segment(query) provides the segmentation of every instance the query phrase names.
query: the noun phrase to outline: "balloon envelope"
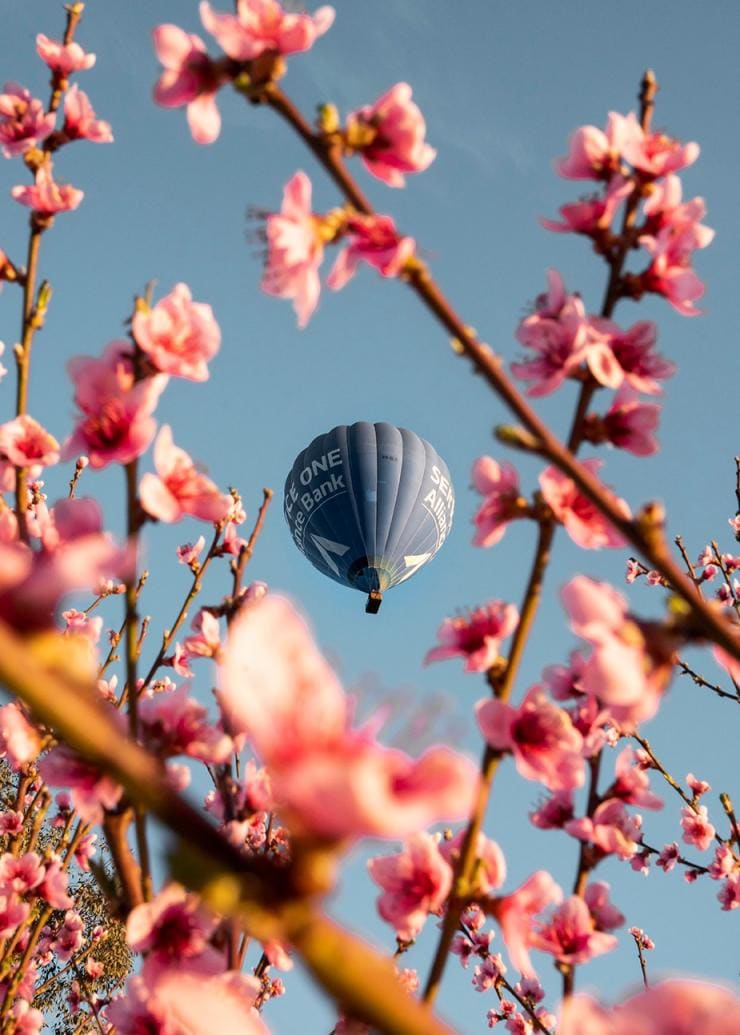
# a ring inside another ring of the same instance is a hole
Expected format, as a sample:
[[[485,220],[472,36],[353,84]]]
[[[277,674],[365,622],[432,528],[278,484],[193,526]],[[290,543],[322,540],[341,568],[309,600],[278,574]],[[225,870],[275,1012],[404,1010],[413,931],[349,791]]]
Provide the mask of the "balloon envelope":
[[[346,586],[377,595],[410,577],[434,556],[450,532],[454,510],[454,492],[447,467],[430,444],[409,430],[382,423],[359,422],[349,426],[339,426],[313,440],[296,458],[285,484],[284,513],[297,546],[318,570]]]

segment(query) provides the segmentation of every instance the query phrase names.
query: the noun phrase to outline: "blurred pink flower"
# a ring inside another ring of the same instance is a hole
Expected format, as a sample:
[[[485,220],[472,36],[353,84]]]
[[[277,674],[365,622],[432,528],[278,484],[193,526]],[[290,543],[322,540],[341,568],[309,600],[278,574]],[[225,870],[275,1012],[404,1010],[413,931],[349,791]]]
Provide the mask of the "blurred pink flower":
[[[598,805],[592,817],[585,817],[568,821],[564,826],[565,831],[577,839],[595,844],[605,854],[615,854],[622,860],[630,859],[637,853],[641,836],[641,817],[629,814],[623,802],[617,799],[611,798]]]
[[[414,239],[399,235],[392,217],[384,215],[364,215],[359,214],[348,217],[345,227],[345,232],[349,238],[349,243],[339,254],[327,278],[327,286],[334,290],[340,290],[355,274],[360,263],[364,261],[373,267],[385,278],[399,276],[405,264],[414,254],[416,245]]]
[[[559,209],[563,222],[543,218],[539,221],[544,228],[555,232],[573,232],[597,237],[610,227],[620,203],[633,191],[633,182],[619,174],[614,174],[605,193],[601,196],[594,196],[563,205]]]
[[[204,27],[217,41],[227,55],[236,61],[251,61],[267,51],[273,51],[284,55],[309,50],[317,38],[327,32],[334,20],[335,12],[331,6],[322,6],[311,15],[285,11],[278,0],[238,0],[236,15],[215,11],[207,1],[200,4],[200,16]]]
[[[157,370],[167,374],[199,382],[207,380],[209,376],[207,363],[219,350],[221,339],[220,329],[209,304],[193,302],[190,290],[186,284],[178,283],[170,293],[147,311],[137,310],[132,320],[132,331],[137,344]]]
[[[487,837],[483,833],[479,833],[477,838],[475,876],[474,884],[475,894],[485,896],[502,885],[506,877],[506,862],[502,851],[498,843]],[[465,830],[461,830],[450,840],[443,840],[439,847],[440,853],[453,867],[459,858],[465,835]]]
[[[6,938],[16,932],[18,928],[27,918],[30,913],[30,904],[20,901],[15,895],[5,896],[0,894],[0,938]]]
[[[693,164],[699,156],[700,146],[694,142],[683,144],[661,132],[645,132],[635,118],[635,124],[622,142],[622,151],[626,160],[646,178],[659,178]]]
[[[223,652],[219,698],[229,733],[247,733],[270,774],[274,795],[296,826],[318,837],[333,839],[363,836],[403,837],[441,818],[454,819],[466,816],[476,792],[478,776],[469,760],[443,747],[431,748],[416,761],[376,744],[366,731],[350,729],[347,701],[338,680],[316,647],[304,623],[285,599],[270,594],[241,611],[232,625],[228,647]]]
[[[71,73],[90,69],[96,63],[96,55],[92,53],[86,53],[78,43],[74,42],[67,44],[50,38],[40,32],[36,37],[36,47],[38,56],[46,63],[51,70],[58,73],[65,78]]]
[[[661,407],[657,404],[641,402],[632,388],[624,383],[616,394],[608,411],[602,418],[592,414],[587,415],[584,425],[584,437],[595,444],[606,442],[639,456],[648,456],[658,451],[659,446],[654,434],[658,427]]]
[[[194,635],[186,637],[183,642],[183,648],[190,657],[205,657],[218,658],[221,647],[220,629],[218,618],[208,611],[201,608],[191,623],[191,627],[194,631]]]
[[[112,779],[89,764],[64,745],[60,745],[53,748],[40,762],[39,769],[43,778],[49,786],[68,788],[73,805],[85,822],[93,824],[103,821],[103,809],[113,809],[118,802],[124,789]]]
[[[518,609],[513,605],[497,599],[482,605],[466,615],[445,619],[439,628],[437,635],[440,645],[429,650],[424,659],[424,664],[458,656],[465,657],[465,671],[472,672],[486,671],[497,659],[502,641],[512,634],[518,623]]]
[[[20,203],[29,207],[39,216],[44,217],[52,216],[58,213],[76,209],[84,197],[84,192],[69,185],[62,185],[54,182],[49,162],[39,168],[36,174],[35,184],[31,186],[17,186],[12,188],[11,193],[12,197]]]
[[[550,797],[544,799],[537,809],[530,812],[529,817],[533,825],[540,829],[559,829],[574,816],[573,790],[559,790],[552,793]]]
[[[8,158],[23,154],[30,149],[35,148],[50,135],[54,128],[56,116],[54,112],[47,113],[42,102],[32,96],[28,90],[16,83],[8,82],[4,88],[5,92],[0,95],[0,141],[3,155]]]
[[[155,434],[156,423],[152,415],[168,378],[161,374],[135,382],[131,348],[125,342],[111,342],[102,357],[76,356],[68,364],[68,370],[75,386],[75,401],[81,412],[77,425],[63,446],[62,459],[70,459],[84,452],[89,458],[91,468],[99,469],[113,463],[125,464],[138,457],[148,448]]]
[[[24,414],[0,426],[0,462],[4,460],[15,467],[28,468],[30,477],[37,478],[42,468],[54,465],[59,461],[59,442],[33,418]]]
[[[200,955],[207,947],[209,939],[217,924],[217,919],[202,908],[199,898],[176,883],[169,883],[153,899],[134,908],[129,915],[126,924],[126,939],[129,946],[134,952],[154,953],[160,962],[168,961],[175,962]]]
[[[418,107],[412,100],[412,88],[404,81],[393,86],[376,101],[349,114],[346,121],[347,134],[353,148],[358,151],[366,167],[371,173],[391,187],[404,187],[406,173],[420,172],[428,168],[437,152],[425,142],[426,127],[424,119]],[[363,143],[363,134],[369,136],[369,142]]]
[[[664,805],[663,799],[650,790],[648,773],[637,762],[637,754],[633,748],[627,746],[618,755],[615,766],[615,781],[606,793],[607,797],[620,798],[624,803],[657,810],[662,809]]]
[[[539,870],[532,874],[517,890],[494,901],[493,912],[500,925],[512,965],[524,976],[531,978],[536,976],[528,951],[534,944],[533,918],[551,904],[562,901],[562,891],[548,871]]]
[[[417,937],[430,913],[438,913],[444,905],[452,885],[452,868],[440,852],[439,839],[428,833],[419,833],[411,836],[406,842],[403,850],[397,855],[371,858],[367,863],[371,878],[384,890],[376,904],[381,917],[393,926],[397,937],[404,941],[412,941]]]
[[[607,882],[593,881],[588,884],[583,896],[597,930],[604,931],[616,929],[625,923],[625,916],[613,904],[609,898],[610,886]]]
[[[233,742],[216,723],[209,721],[206,708],[189,695],[186,686],[175,690],[155,694],[150,697],[142,697],[139,708],[140,719],[143,737],[148,748],[163,758],[180,754],[199,759],[207,764],[224,764],[233,754]]]
[[[4,895],[22,895],[37,888],[43,882],[45,870],[40,858],[35,852],[27,852],[21,856],[17,857],[9,853],[3,854],[0,858],[0,892]]]
[[[545,501],[551,508],[555,517],[563,526],[575,543],[584,549],[616,548],[624,545],[624,538],[583,493],[570,478],[554,466],[549,466],[539,475],[539,484]],[[581,461],[582,466],[595,476],[603,463],[598,458]],[[625,518],[631,518],[631,512],[625,500],[619,498],[618,503]]]
[[[560,1035],[663,1035],[735,1035],[740,1028],[740,1001],[731,990],[699,980],[674,979],[656,984],[609,1009],[604,1008],[589,996],[580,994],[568,999],[564,1004],[559,1029]]]
[[[678,312],[685,316],[696,316],[703,312],[693,304],[704,295],[704,285],[690,266],[692,251],[696,247],[694,231],[691,226],[677,230],[670,226],[666,226],[655,235],[644,235],[639,238],[639,242],[651,256],[650,266],[639,276],[641,290],[663,295]]]
[[[494,545],[501,540],[510,521],[526,514],[526,501],[521,497],[516,469],[510,464],[505,462],[500,464],[488,455],[477,459],[473,465],[472,476],[474,489],[485,498],[475,515],[474,520],[476,531],[473,541],[474,545],[485,547]]]
[[[98,119],[86,93],[82,92],[75,83],[67,92],[64,99],[64,111],[65,119],[63,127],[64,134],[70,139],[84,139],[97,143],[106,143],[114,141],[110,124],[106,121]]]
[[[172,24],[161,24],[152,31],[156,55],[164,69],[154,88],[154,99],[157,104],[171,108],[186,105],[188,125],[193,139],[199,144],[210,144],[219,136],[221,125],[220,115],[214,97],[221,83],[220,75],[206,52],[205,43],[196,35],[187,33],[182,29]]]
[[[320,220],[311,211],[311,182],[304,172],[298,170],[284,188],[281,213],[267,215],[266,232],[268,247],[267,262],[261,285],[263,291],[274,296],[293,299],[299,327],[305,327],[318,304],[320,289],[318,270],[323,260],[323,244],[320,228]]]
[[[38,756],[41,746],[41,737],[35,726],[29,722],[19,703],[13,702],[0,707],[0,757],[4,757],[14,771],[18,771]]]
[[[643,133],[634,113],[624,116],[610,111],[605,132],[592,125],[581,126],[571,135],[568,155],[555,161],[555,167],[560,176],[571,179],[609,179],[620,170],[622,157],[631,140]]]
[[[576,895],[571,895],[553,913],[548,921],[536,923],[532,940],[533,947],[549,953],[560,963],[578,965],[585,963],[597,956],[614,949],[619,944],[616,937],[597,929],[586,902]]]
[[[141,505],[148,514],[161,521],[169,523],[178,521],[188,514],[202,520],[216,523],[225,519],[233,504],[231,496],[220,492],[215,484],[206,475],[199,471],[187,452],[174,445],[170,425],[162,425],[154,445],[154,459],[157,475],[145,473],[141,479],[140,490]]]
[[[575,633],[590,642],[594,648],[585,665],[580,679],[584,691],[595,696],[607,706],[610,712],[622,726],[644,721],[654,715],[659,705],[661,695],[671,677],[676,646],[671,637],[656,623],[642,623],[630,617],[625,598],[608,584],[594,581],[584,576],[576,576],[560,592]]]
[[[528,692],[518,708],[492,698],[480,701],[476,706],[476,715],[479,726],[487,742],[497,750],[512,752],[518,772],[525,778],[541,782],[551,790],[566,790],[581,786],[584,780],[583,738],[573,725],[568,712],[549,701],[541,687],[535,685]]]

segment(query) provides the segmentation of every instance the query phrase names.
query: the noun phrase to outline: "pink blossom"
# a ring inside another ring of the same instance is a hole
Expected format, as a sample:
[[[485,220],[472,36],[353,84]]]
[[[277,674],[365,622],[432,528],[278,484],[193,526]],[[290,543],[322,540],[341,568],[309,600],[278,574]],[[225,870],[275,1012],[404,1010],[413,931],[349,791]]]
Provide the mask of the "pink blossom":
[[[581,127],[574,132],[570,138],[568,155],[555,161],[555,167],[560,176],[571,179],[609,179],[620,170],[622,155],[634,136],[642,132],[634,113],[630,112],[626,117],[610,111],[605,132],[591,125]]]
[[[161,372],[198,382],[207,380],[209,375],[207,363],[219,350],[221,338],[220,328],[214,317],[211,305],[193,302],[190,290],[186,284],[178,282],[170,294],[161,299],[155,306],[147,311],[137,309],[132,322],[132,330],[138,346],[148,357],[154,367]]]
[[[58,859],[54,859],[46,867],[43,880],[38,889],[38,893],[52,908],[67,910],[74,906],[74,899],[67,894],[68,882],[68,874],[62,868],[62,864]]]
[[[548,291],[535,299],[535,312],[523,319],[517,328],[516,337],[523,345],[539,354],[535,359],[522,363],[512,363],[512,370],[517,378],[534,382],[526,393],[531,396],[546,395],[558,388],[566,377],[572,376],[584,362],[599,383],[609,387],[617,387],[623,376],[604,336],[586,316],[582,301],[577,294],[567,294],[562,278],[556,270],[550,268],[547,272]]]
[[[26,999],[20,998],[13,1005],[10,1014],[13,1020],[13,1029],[14,1035],[37,1035],[41,1032],[45,1022],[44,1013],[33,1007]]]
[[[208,720],[206,708],[188,695],[187,688],[183,688],[141,699],[139,714],[143,735],[148,747],[162,757],[181,754],[200,759],[207,763],[222,764],[232,755],[233,745],[230,737]]]
[[[731,874],[738,866],[738,862],[732,849],[729,845],[721,844],[716,847],[714,859],[708,868],[710,877],[715,880],[723,879]]]
[[[198,562],[199,556],[205,546],[205,538],[201,536],[193,543],[183,544],[177,548],[177,555],[179,563],[191,566]]]
[[[643,929],[634,926],[629,929],[629,932],[640,947],[649,951],[655,949],[655,944],[651,938],[646,933]]]
[[[331,6],[322,6],[311,15],[286,12],[278,0],[238,0],[236,15],[215,11],[207,1],[200,4],[200,14],[203,25],[214,37],[228,56],[238,61],[251,61],[267,51],[285,55],[309,50],[317,38],[325,33],[332,25],[336,13]]]
[[[584,765],[582,756],[583,738],[574,727],[568,713],[548,700],[541,687],[535,686],[529,690],[521,705],[517,708],[496,699],[485,699],[476,705],[477,720],[483,734],[490,745],[500,751],[509,751],[513,753],[517,771],[525,778],[539,781],[552,790],[566,790],[583,785]]]
[[[453,819],[466,815],[477,789],[477,777],[470,761],[442,747],[431,748],[416,761],[376,744],[365,731],[350,729],[347,702],[339,682],[316,647],[306,627],[287,601],[270,593],[237,614],[222,662],[219,698],[230,733],[247,733],[270,773],[274,793],[296,824],[318,836],[332,839],[370,835],[401,838],[443,817]]]
[[[74,42],[67,44],[49,38],[45,35],[40,33],[36,37],[36,47],[38,55],[48,66],[53,72],[58,73],[62,78],[67,78],[71,73],[92,68],[96,61],[96,55],[92,53],[86,53],[78,43]]]
[[[567,821],[573,818],[574,814],[573,790],[558,790],[542,802],[537,809],[530,812],[529,817],[532,824],[540,829],[561,829]]]
[[[190,657],[206,657],[217,658],[221,649],[220,629],[218,620],[212,613],[200,608],[191,625],[196,634],[186,638],[183,642],[183,648]]]
[[[17,771],[37,757],[41,748],[41,737],[37,730],[28,720],[20,705],[16,701],[0,707],[0,757],[5,757],[13,770]]]
[[[608,411],[602,418],[590,413],[586,418],[584,429],[584,437],[595,444],[606,442],[639,456],[648,456],[658,451],[659,446],[654,434],[658,427],[660,412],[660,405],[640,402],[635,392],[628,385],[624,384],[616,394]]]
[[[261,285],[263,291],[274,296],[293,299],[299,327],[305,327],[318,304],[320,289],[318,270],[323,259],[323,245],[320,220],[311,211],[311,182],[304,172],[298,171],[284,188],[281,213],[268,215],[265,229],[268,246],[267,262]]]
[[[108,143],[114,141],[110,124],[104,120],[98,119],[87,95],[75,84],[67,91],[64,101],[64,109],[65,121],[63,127],[64,134],[71,140],[84,139],[97,143]]]
[[[622,860],[630,859],[637,853],[641,836],[641,817],[628,814],[623,801],[612,798],[601,803],[594,812],[593,816],[570,820],[564,825],[564,829],[575,838],[595,844],[605,854],[615,854]]]
[[[588,884],[583,897],[597,930],[604,931],[616,929],[625,923],[625,917],[611,902],[609,898],[610,886],[607,882],[595,881]]]
[[[665,845],[656,858],[656,865],[662,869],[666,873],[670,872],[675,866],[678,861],[679,855],[679,847],[676,841]]]
[[[536,977],[528,950],[534,943],[533,918],[551,904],[560,902],[562,898],[562,891],[547,871],[539,870],[534,873],[514,892],[497,900],[494,909],[494,914],[500,925],[512,964],[526,977]]]
[[[220,493],[216,485],[204,474],[199,471],[187,452],[174,445],[170,425],[163,425],[158,434],[154,448],[154,459],[157,475],[145,473],[140,482],[140,496],[142,507],[152,516],[161,521],[171,523],[179,520],[187,514],[205,521],[216,522],[224,520],[231,509],[233,502],[230,495]]]
[[[687,202],[682,202],[682,187],[680,178],[670,174],[662,183],[653,185],[653,189],[644,206],[644,213],[647,218],[642,233],[654,235],[667,226],[674,233],[687,234],[687,245],[696,249],[705,247],[714,239],[714,230],[699,223],[706,213],[704,198],[697,197]]]
[[[0,459],[18,468],[28,468],[31,478],[37,478],[42,468],[56,464],[59,460],[59,442],[35,420],[27,415],[22,415],[0,426]]]
[[[416,245],[413,238],[399,235],[392,217],[384,215],[366,215],[356,214],[346,220],[345,231],[349,238],[349,243],[339,254],[327,278],[327,285],[334,290],[339,290],[354,276],[360,263],[364,261],[373,267],[385,278],[399,276],[408,260],[414,255]]]
[[[31,208],[38,217],[50,217],[58,213],[76,209],[84,197],[84,192],[69,185],[60,185],[53,180],[50,164],[46,163],[37,170],[34,186],[17,186],[12,188],[11,193],[12,197],[20,203]]]
[[[600,583],[583,576],[577,576],[564,587],[561,594],[574,631],[595,646],[580,677],[584,690],[597,696],[607,707],[621,725],[644,721],[654,715],[660,703],[660,697],[672,674],[675,645],[670,635],[664,632],[660,626],[639,622],[630,616],[623,596],[606,583]]]
[[[596,928],[588,907],[584,899],[572,894],[554,912],[547,922],[539,922],[535,926],[532,942],[534,947],[553,955],[559,963],[577,965],[587,962],[597,956],[614,949],[617,944],[617,938]]]
[[[574,232],[597,238],[610,228],[616,212],[620,204],[633,190],[633,182],[618,174],[612,177],[607,190],[601,197],[597,195],[561,206],[559,210],[562,217],[562,222],[541,218],[540,222],[543,227],[554,232]]]
[[[254,980],[242,975],[216,968],[211,955],[169,966],[145,967],[142,975],[128,978],[125,996],[115,998],[106,1011],[108,1020],[114,1024],[117,1035],[139,1035],[152,1032],[162,1035],[185,1033],[189,1035],[212,1035],[217,1032],[227,1035],[269,1035],[268,1030],[253,1007],[257,991]]]
[[[497,659],[502,641],[512,634],[518,623],[518,612],[515,606],[499,600],[494,600],[475,609],[467,615],[445,619],[439,629],[437,635],[440,645],[428,651],[424,659],[424,664],[457,656],[465,657],[465,672],[485,672]]]
[[[484,956],[483,961],[474,968],[473,985],[478,992],[485,992],[496,986],[507,969],[500,954],[488,954]]]
[[[84,923],[80,915],[73,910],[68,910],[65,915],[63,925],[57,932],[52,944],[54,950],[59,959],[64,962],[70,959],[82,946],[84,938]]]
[[[616,548],[624,545],[623,537],[582,492],[570,478],[554,466],[549,466],[539,476],[540,487],[545,501],[551,508],[555,517],[563,526],[575,543],[585,549]],[[603,462],[597,459],[581,461],[583,467],[595,476]],[[631,513],[626,501],[618,499],[618,505],[625,518],[630,519]]]
[[[740,907],[740,871],[735,871],[727,876],[723,883],[717,896],[723,911],[731,911]]]
[[[709,821],[706,806],[696,806],[692,808],[686,805],[681,811],[681,826],[683,830],[683,841],[696,847],[701,851],[705,851],[710,847],[716,833],[714,826]]]
[[[9,895],[0,895],[0,938],[5,938],[14,933],[19,925],[24,922],[30,913],[30,905],[19,900],[14,894]]]
[[[371,878],[384,890],[377,903],[380,916],[393,926],[399,939],[403,941],[413,941],[421,930],[428,915],[440,911],[446,900],[452,886],[452,870],[450,865],[440,853],[438,839],[427,833],[418,833],[408,839],[402,852],[397,855],[371,858],[367,863]]]
[[[625,331],[614,322],[600,317],[591,317],[590,322],[595,331],[602,336],[622,371],[624,379],[635,391],[647,394],[661,394],[660,382],[672,376],[675,372],[675,365],[655,352],[657,337],[657,326],[651,321],[639,321]]]
[[[542,681],[555,700],[566,701],[582,697],[583,691],[580,681],[585,665],[585,657],[578,651],[574,650],[570,653],[568,665],[550,665],[543,670]]]
[[[21,811],[4,811],[0,813],[0,835],[16,835],[23,829],[24,815]]]
[[[75,385],[75,401],[81,412],[77,425],[63,446],[62,459],[69,459],[83,452],[88,456],[91,468],[100,469],[112,463],[125,464],[138,457],[147,449],[155,434],[156,423],[152,415],[168,379],[164,374],[135,382],[131,349],[124,342],[111,342],[101,358],[82,356],[75,357],[68,363],[68,371]]]
[[[651,809],[663,809],[664,801],[650,790],[648,773],[637,763],[637,755],[634,749],[628,746],[620,752],[617,758],[615,768],[615,780],[609,789],[607,796],[618,798],[625,803]]]
[[[436,151],[425,142],[426,125],[420,110],[412,100],[412,88],[404,81],[392,87],[371,105],[367,105],[348,115],[346,130],[351,146],[359,152],[365,165],[370,172],[391,187],[402,187],[406,184],[404,174],[425,171],[436,156]]]
[[[197,896],[189,893],[179,884],[169,883],[153,900],[135,907],[128,916],[126,927],[126,936],[129,947],[135,952],[154,953],[159,957],[174,961],[198,956],[205,950],[209,938],[217,923],[216,917],[205,913]]]
[[[731,990],[697,980],[675,979],[655,984],[608,1010],[586,995],[575,995],[566,1001],[558,1030],[561,1035],[638,1035],[694,1035],[704,1033],[714,1035],[734,1035],[740,1027],[740,1002]]]
[[[483,896],[487,895],[502,885],[506,877],[506,862],[500,846],[493,840],[486,837],[483,833],[478,833],[476,845],[475,887],[475,894]],[[440,846],[440,854],[449,861],[451,867],[455,865],[459,859],[466,831],[462,830],[453,838],[442,842]]]
[[[102,774],[90,764],[84,761],[70,749],[63,745],[59,745],[51,750],[41,761],[39,768],[44,780],[52,787],[69,787],[72,803],[84,821],[91,824],[101,822],[103,815],[103,809],[113,809],[119,800],[124,789],[111,778]]]
[[[656,236],[644,235],[639,238],[639,242],[648,252],[652,260],[649,267],[640,276],[641,290],[663,295],[678,312],[686,316],[696,316],[702,313],[694,304],[704,293],[704,284],[690,267],[692,249],[696,247],[692,228],[677,233],[672,226],[665,226]]]
[[[695,777],[693,773],[687,773],[686,782],[692,792],[695,799],[699,798],[710,790],[711,790],[711,786],[708,782]]]
[[[35,852],[28,852],[19,857],[7,853],[0,857],[0,891],[5,895],[22,895],[38,887],[43,882],[45,870],[40,858]]]
[[[507,463],[500,464],[488,455],[477,459],[472,470],[473,485],[477,492],[485,497],[474,518],[476,533],[473,541],[474,545],[486,547],[494,545],[502,538],[509,522],[513,519],[523,516],[522,504],[526,505],[520,494],[518,475],[514,467]]]
[[[8,82],[5,86],[5,92],[0,95],[0,142],[3,146],[3,155],[8,158],[22,154],[37,146],[53,132],[56,116],[54,112],[47,113],[42,102],[32,96],[28,90],[16,83]]]
[[[157,58],[163,66],[163,71],[154,88],[154,101],[164,107],[176,107],[187,106],[187,120],[193,140],[201,144],[209,144],[216,140],[220,133],[221,119],[215,100],[215,95],[221,83],[220,75],[206,52],[205,43],[196,35],[187,33],[182,29],[172,24],[162,24],[153,29],[153,37]]]
[[[626,160],[646,178],[659,178],[693,164],[699,156],[700,150],[699,145],[694,142],[683,144],[661,132],[645,132],[639,125],[635,125],[622,143],[623,153]]]

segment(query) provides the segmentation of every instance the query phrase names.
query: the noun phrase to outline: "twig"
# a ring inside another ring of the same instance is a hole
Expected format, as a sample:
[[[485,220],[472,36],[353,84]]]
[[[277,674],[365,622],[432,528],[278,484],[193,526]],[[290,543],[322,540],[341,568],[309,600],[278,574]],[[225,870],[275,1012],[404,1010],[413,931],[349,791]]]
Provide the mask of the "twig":
[[[740,694],[733,694],[723,689],[718,685],[708,681],[702,676],[689,667],[682,659],[678,658],[676,662],[677,666],[681,669],[682,674],[688,675],[696,685],[702,686],[710,689],[719,696],[740,703]]]

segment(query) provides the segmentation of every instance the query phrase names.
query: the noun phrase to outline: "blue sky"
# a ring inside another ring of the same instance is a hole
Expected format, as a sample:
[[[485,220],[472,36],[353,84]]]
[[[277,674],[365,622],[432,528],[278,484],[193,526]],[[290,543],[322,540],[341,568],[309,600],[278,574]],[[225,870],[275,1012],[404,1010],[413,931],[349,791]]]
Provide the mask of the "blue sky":
[[[253,517],[266,484],[277,493],[250,574],[291,595],[309,615],[319,640],[366,712],[384,691],[427,714],[476,758],[481,748],[470,715],[484,685],[453,662],[425,669],[420,664],[444,615],[495,597],[519,603],[534,544],[535,528],[515,526],[499,547],[481,552],[470,543],[477,497],[469,490],[471,462],[483,453],[504,457],[490,430],[507,415],[410,293],[365,268],[341,294],[325,293],[307,330],[298,332],[290,305],[259,293],[261,269],[247,207],[277,208],[285,181],[300,167],[312,177],[318,210],[337,204],[337,194],[305,149],[273,115],[222,92],[223,133],[214,146],[201,148],[189,138],[183,113],[155,108],[150,97],[157,70],[150,41],[151,27],[170,20],[202,35],[195,4],[156,0],[146,4],[90,4],[77,37],[99,60],[79,81],[116,135],[113,147],[81,144],[58,155],[57,175],[87,192],[79,212],[61,216],[42,246],[42,272],[54,285],[54,300],[33,360],[30,411],[61,439],[71,428],[72,402],[64,363],[75,353],[96,354],[121,332],[134,294],[155,278],[160,293],[185,280],[196,299],[212,303],[224,341],[206,385],[172,382],[157,414],[222,485],[237,484]],[[374,99],[398,80],[410,81],[439,157],[403,191],[392,191],[356,170],[371,200],[411,235],[457,309],[507,361],[517,356],[514,328],[553,265],[596,311],[605,283],[604,269],[583,240],[548,233],[537,224],[583,188],[555,177],[551,165],[574,127],[632,109],[642,71],[652,66],[660,83],[654,125],[702,146],[702,156],[684,176],[685,196],[704,195],[717,239],[695,262],[707,286],[705,317],[685,320],[657,298],[616,310],[619,322],[652,317],[660,323],[660,350],[679,364],[667,388],[658,456],[644,460],[608,453],[605,476],[634,506],[656,497],[668,507],[670,533],[682,533],[693,557],[712,536],[732,550],[727,520],[735,506],[738,238],[736,101],[740,85],[736,51],[740,12],[733,0],[698,6],[687,1],[640,4],[571,3],[397,0],[372,5],[339,1],[335,26],[311,53],[291,59],[284,87],[310,118],[318,102],[333,101],[344,112]],[[318,575],[294,547],[281,513],[281,486],[296,454],[318,433],[355,420],[386,420],[412,429],[433,443],[450,468],[457,492],[456,528],[432,564],[388,596],[377,618],[365,617],[362,597]],[[737,914],[719,913],[714,882],[686,886],[678,872],[642,877],[609,862],[596,875],[612,882],[615,903],[657,942],[648,962],[652,974],[688,971],[732,981]],[[716,792],[732,789],[735,707],[679,678],[646,735],[678,778],[690,770],[713,783],[709,810],[722,826]],[[573,880],[578,848],[567,837],[534,831],[524,815],[538,795],[505,765],[496,783],[486,830],[503,845],[512,886],[543,865],[567,888]],[[563,661],[573,644],[560,610],[556,589],[576,570],[623,585],[625,551],[585,553],[560,534],[542,608],[518,684],[519,697],[549,662]],[[35,33],[60,36],[63,16],[60,3],[5,4],[0,63],[3,80],[17,80],[45,97],[46,71],[34,54]],[[147,563],[152,572],[143,606],[161,629],[178,609],[186,581],[173,547],[199,534],[194,524],[149,531]],[[392,933],[377,920],[362,862],[373,847],[356,850],[333,907],[335,914],[390,950]],[[269,1010],[276,1033],[330,1031],[333,1012],[299,974],[288,976],[289,995]],[[482,1031],[489,1003],[453,961],[440,1007],[462,1033]],[[611,995],[639,980],[632,941],[624,932],[618,951],[580,971],[578,983]],[[0,246],[21,262],[27,220],[7,192],[26,176],[18,160],[0,164]],[[85,474],[86,488],[103,500],[110,527],[122,528],[122,477],[118,471]],[[646,835],[656,845],[677,837],[680,802],[667,794],[664,813],[646,816]],[[0,299],[0,336],[9,347],[17,336],[18,298],[8,286]],[[540,410],[557,429],[567,427],[574,395],[568,387],[543,403]],[[639,586],[630,594],[636,612],[659,613],[661,593]],[[406,962],[424,972],[434,932],[430,924]],[[524,486],[534,487],[538,465],[515,457]],[[12,376],[0,388],[4,419],[12,416]],[[209,584],[205,598],[213,603],[227,588],[225,575]],[[48,477],[49,496],[64,492],[66,471]],[[541,958],[541,975],[550,989],[559,988],[547,958]],[[710,679],[721,675],[706,653],[695,660]]]

